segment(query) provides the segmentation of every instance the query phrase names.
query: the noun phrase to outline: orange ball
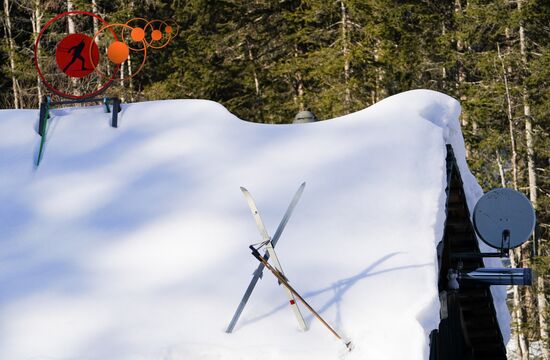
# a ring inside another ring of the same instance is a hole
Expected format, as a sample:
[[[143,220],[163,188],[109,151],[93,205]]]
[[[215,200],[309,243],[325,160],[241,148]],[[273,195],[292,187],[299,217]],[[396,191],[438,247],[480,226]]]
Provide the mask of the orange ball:
[[[160,30],[153,30],[152,35],[151,33],[152,40],[157,41],[161,39],[162,38],[162,34]]]
[[[142,41],[144,39],[145,35],[145,33],[143,29],[138,27],[134,28],[133,28],[131,32],[131,37],[133,41],[138,42]]]
[[[165,31],[166,33],[171,34],[172,32],[173,31],[171,26],[166,26]]]
[[[119,41],[115,41],[109,45],[107,52],[108,57],[113,63],[117,64],[117,65],[122,63],[128,59],[129,54],[129,50],[128,46],[124,43]]]

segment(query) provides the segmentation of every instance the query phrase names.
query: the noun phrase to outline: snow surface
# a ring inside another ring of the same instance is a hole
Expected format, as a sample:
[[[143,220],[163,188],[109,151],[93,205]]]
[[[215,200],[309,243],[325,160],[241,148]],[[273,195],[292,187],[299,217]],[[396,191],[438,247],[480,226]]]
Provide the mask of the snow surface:
[[[428,335],[439,323],[436,246],[443,234],[446,142],[453,144],[471,209],[483,192],[467,168],[458,118],[461,108],[456,100],[434,91],[416,90],[393,96],[362,111],[328,121],[297,125],[261,125],[240,120],[217,103],[201,100],[158,101],[123,105],[118,130],[109,127],[109,117],[100,106],[54,110],[43,160],[38,169],[33,165],[38,150],[37,110],[2,110],[0,119],[0,359],[339,359],[429,359]],[[247,246],[262,240],[239,187],[245,185],[254,197],[268,230],[272,236],[295,191],[303,180],[308,184],[276,248],[287,277],[321,315],[356,346],[351,353],[302,307],[311,329],[302,333],[275,278],[266,270],[232,335],[224,332],[257,265]],[[505,341],[509,334],[509,318],[504,299],[504,289],[492,289]]]

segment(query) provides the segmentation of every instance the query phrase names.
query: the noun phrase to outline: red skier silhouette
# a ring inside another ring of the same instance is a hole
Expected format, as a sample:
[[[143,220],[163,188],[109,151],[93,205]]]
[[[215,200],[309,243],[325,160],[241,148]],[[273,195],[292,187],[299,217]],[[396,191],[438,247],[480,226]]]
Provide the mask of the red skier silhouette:
[[[92,70],[85,67],[86,61],[84,57],[81,54],[86,44],[84,39],[82,39],[82,41],[76,45],[75,45],[68,50],[68,54],[72,53],[72,57],[71,61],[67,64],[63,70],[63,72],[66,72],[71,65],[77,61],[75,60],[79,60],[82,62],[82,66],[81,70],[83,71],[88,70]]]

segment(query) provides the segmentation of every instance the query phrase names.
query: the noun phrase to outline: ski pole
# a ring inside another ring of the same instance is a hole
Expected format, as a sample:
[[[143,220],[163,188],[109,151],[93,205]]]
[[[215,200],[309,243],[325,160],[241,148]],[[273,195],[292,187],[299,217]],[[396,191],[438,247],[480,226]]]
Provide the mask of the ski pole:
[[[351,352],[351,341],[345,342],[343,338],[309,305],[306,301],[288,282],[285,276],[284,276],[278,271],[270,265],[264,257],[255,249],[253,245],[248,246],[252,251],[253,256],[261,262],[268,269],[276,276],[280,283],[287,287],[291,293],[299,299],[304,305],[335,337],[342,341]]]

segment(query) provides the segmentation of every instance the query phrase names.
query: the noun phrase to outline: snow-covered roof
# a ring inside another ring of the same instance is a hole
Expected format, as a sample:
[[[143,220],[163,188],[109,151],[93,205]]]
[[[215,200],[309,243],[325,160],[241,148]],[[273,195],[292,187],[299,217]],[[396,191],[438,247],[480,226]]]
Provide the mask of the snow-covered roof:
[[[416,90],[393,96],[362,111],[328,121],[295,125],[266,125],[241,121],[217,103],[201,100],[158,101],[123,105],[118,129],[110,128],[109,117],[100,106],[53,110],[44,156],[38,169],[34,165],[38,149],[38,110],[1,110],[0,115],[0,359],[336,359],[429,359],[428,333],[439,325],[438,274],[436,247],[443,235],[446,177],[446,143],[453,145],[470,208],[483,192],[467,168],[458,118],[461,108],[456,100],[434,91]],[[282,288],[268,271],[264,273],[232,335],[224,332],[258,263],[251,255],[247,245],[262,241],[239,187],[245,186],[253,195],[269,232],[272,236],[297,187],[305,181],[307,186],[276,248],[288,280],[329,323],[355,345],[351,353],[302,307],[311,330],[300,332]],[[502,289],[492,291],[505,340],[509,335],[509,320]]]

